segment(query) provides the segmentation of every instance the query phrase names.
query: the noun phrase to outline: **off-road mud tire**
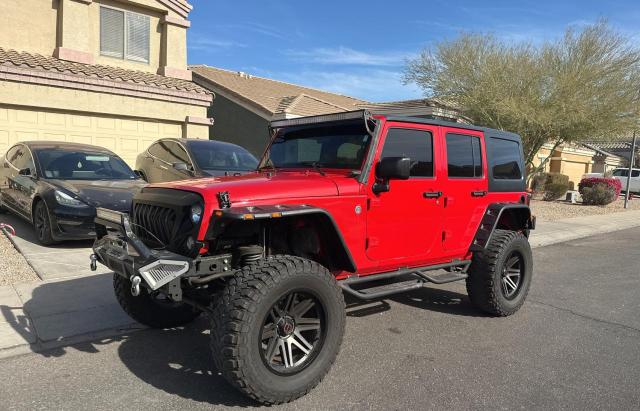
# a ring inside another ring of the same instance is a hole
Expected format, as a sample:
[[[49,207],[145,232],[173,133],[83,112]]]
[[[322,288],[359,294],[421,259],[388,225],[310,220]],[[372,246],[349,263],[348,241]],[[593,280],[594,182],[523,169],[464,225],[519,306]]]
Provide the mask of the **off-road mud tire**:
[[[466,281],[467,291],[472,304],[477,308],[489,314],[496,316],[508,316],[518,311],[524,303],[530,287],[533,268],[531,247],[526,236],[520,232],[504,230],[495,230],[488,245],[484,251],[475,253],[468,273],[469,275]],[[518,291],[511,299],[507,299],[501,289],[501,278],[506,260],[514,253],[521,255],[524,268],[522,272],[521,285]]]
[[[118,274],[114,274],[113,281],[114,291],[117,299],[120,305],[129,316],[140,323],[153,328],[172,328],[182,326],[191,322],[200,315],[199,311],[186,304],[163,302],[159,302],[153,298],[145,288],[141,287],[139,296],[133,296],[131,292],[131,282]]]
[[[261,260],[255,264],[246,266],[229,280],[217,303],[211,316],[211,347],[216,367],[231,385],[255,400],[264,404],[277,404],[291,401],[304,395],[316,386],[328,372],[336,358],[342,341],[345,323],[345,307],[343,295],[333,275],[324,267],[314,261],[292,256],[280,255]],[[260,353],[260,334],[264,319],[274,303],[293,289],[314,293],[324,310],[326,323],[323,342],[313,360],[302,370],[292,375],[279,375],[270,370]]]

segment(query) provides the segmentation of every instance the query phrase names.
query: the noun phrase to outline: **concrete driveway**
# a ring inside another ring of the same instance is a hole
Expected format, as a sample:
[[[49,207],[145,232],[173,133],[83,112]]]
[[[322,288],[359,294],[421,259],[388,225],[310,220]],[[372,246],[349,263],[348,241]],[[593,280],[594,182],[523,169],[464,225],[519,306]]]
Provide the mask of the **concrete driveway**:
[[[26,221],[12,214],[6,213],[0,215],[0,222],[6,223],[12,226],[16,232],[16,236],[12,237],[13,242],[42,280],[52,280],[105,273],[109,271],[100,266],[99,271],[91,272],[89,268],[89,257],[93,240],[64,242],[53,246],[43,246],[38,243],[33,227]]]
[[[472,309],[462,283],[426,288],[408,294],[365,304],[350,300],[344,343],[332,371],[314,391],[293,403],[270,409],[392,409],[640,409],[640,273],[638,269],[640,230],[634,229],[534,249],[535,275],[528,301],[516,315],[506,318],[489,318]],[[208,343],[208,322],[203,317],[185,329],[149,330],[49,350],[0,361],[3,375],[12,377],[0,379],[0,396],[6,409],[31,409],[42,408],[79,410],[146,409],[221,409],[257,406],[230,387],[213,368]]]

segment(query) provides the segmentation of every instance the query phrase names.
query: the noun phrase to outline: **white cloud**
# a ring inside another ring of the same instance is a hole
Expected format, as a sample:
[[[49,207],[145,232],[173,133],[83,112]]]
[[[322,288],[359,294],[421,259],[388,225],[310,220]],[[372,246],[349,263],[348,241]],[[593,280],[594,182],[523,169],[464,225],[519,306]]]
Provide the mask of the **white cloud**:
[[[309,87],[359,98],[367,101],[378,102],[419,98],[423,95],[416,85],[403,85],[401,79],[401,73],[396,71],[375,69],[373,70],[361,70],[357,72],[331,71],[308,71],[277,73],[274,77],[280,80],[302,85]]]
[[[284,54],[294,60],[303,62],[320,64],[343,65],[380,66],[399,66],[403,65],[406,59],[412,57],[412,54],[403,52],[393,52],[371,53],[364,52],[342,46],[335,48],[317,48],[309,50],[285,50]]]
[[[246,44],[230,40],[214,39],[196,34],[194,34],[188,38],[188,50],[207,51],[213,51],[222,49],[241,48],[245,48],[248,46]]]

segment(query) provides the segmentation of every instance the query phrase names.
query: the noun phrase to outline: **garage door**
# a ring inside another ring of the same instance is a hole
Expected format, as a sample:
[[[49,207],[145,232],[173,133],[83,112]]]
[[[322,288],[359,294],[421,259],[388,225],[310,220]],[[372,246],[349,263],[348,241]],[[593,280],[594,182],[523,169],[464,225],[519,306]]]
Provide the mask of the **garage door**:
[[[152,121],[67,113],[61,112],[12,108],[0,105],[0,154],[4,154],[7,149],[17,142],[31,140],[45,140],[73,142],[96,145],[110,149],[119,155],[131,166],[135,165],[136,156],[158,138],[169,137],[181,137],[182,129],[180,124]]]

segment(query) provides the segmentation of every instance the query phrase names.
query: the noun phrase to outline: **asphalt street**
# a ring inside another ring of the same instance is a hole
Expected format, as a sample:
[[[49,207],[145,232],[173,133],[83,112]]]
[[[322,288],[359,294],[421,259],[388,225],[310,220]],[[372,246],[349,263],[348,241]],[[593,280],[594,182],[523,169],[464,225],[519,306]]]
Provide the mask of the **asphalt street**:
[[[320,385],[307,396],[276,409],[580,409],[640,409],[640,232],[638,228],[535,249],[535,275],[527,303],[516,315],[506,318],[489,318],[471,308],[463,284],[426,288],[409,294],[365,304],[349,302],[347,328],[342,350],[331,372]],[[185,329],[141,331],[128,335],[65,347],[42,353],[0,360],[0,409],[67,409],[71,410],[116,409],[215,409],[258,406],[237,393],[214,371],[208,346],[207,320],[203,318]]]

